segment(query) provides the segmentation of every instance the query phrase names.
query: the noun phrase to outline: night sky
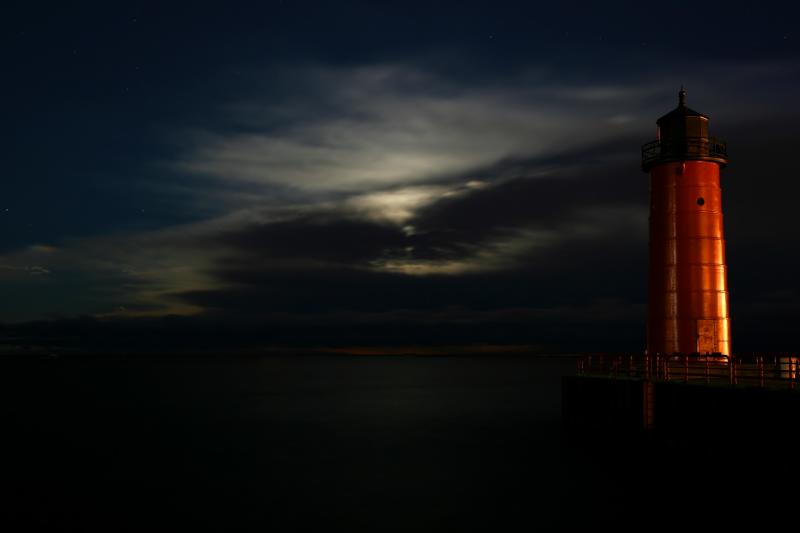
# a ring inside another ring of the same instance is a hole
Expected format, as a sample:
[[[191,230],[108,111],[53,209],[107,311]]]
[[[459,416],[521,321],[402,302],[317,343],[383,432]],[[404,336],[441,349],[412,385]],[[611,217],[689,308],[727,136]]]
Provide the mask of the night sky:
[[[0,201],[0,345],[92,345],[155,350],[191,346],[274,346],[521,345],[548,352],[638,350],[644,348],[646,299],[648,176],[640,171],[640,146],[655,138],[655,119],[675,107],[681,83],[687,88],[689,106],[710,116],[712,133],[728,141],[730,164],[723,173],[734,351],[800,349],[795,323],[800,315],[798,224],[797,124],[800,119],[800,39],[797,7],[789,3],[642,2],[621,4],[557,2],[200,2],[10,3],[2,14],[2,159]]]

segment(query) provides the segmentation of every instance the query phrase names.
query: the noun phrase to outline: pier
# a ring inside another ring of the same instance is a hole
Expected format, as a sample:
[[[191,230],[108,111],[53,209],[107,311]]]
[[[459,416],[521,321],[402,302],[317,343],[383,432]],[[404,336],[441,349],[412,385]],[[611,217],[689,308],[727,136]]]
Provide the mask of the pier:
[[[563,377],[562,400],[564,427],[572,435],[589,433],[628,436],[636,434],[686,443],[704,443],[722,445],[733,442],[781,442],[797,440],[797,415],[800,411],[800,356],[785,354],[738,356],[692,354],[670,355],[588,354],[576,359],[576,375]]]

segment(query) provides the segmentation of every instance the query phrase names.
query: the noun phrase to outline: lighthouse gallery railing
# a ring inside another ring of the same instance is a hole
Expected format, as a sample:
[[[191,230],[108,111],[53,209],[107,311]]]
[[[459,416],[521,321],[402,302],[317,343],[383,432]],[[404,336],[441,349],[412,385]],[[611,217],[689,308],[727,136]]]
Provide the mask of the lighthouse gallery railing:
[[[642,146],[642,165],[645,166],[658,160],[666,158],[703,157],[727,159],[727,142],[713,137],[688,137],[672,142],[663,142],[656,140],[647,143]]]

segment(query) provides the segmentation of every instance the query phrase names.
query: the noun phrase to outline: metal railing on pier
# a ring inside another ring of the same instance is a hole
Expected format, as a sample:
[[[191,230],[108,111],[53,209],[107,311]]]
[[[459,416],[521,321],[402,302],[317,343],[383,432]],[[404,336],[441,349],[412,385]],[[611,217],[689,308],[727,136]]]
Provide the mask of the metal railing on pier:
[[[626,379],[632,379],[714,385],[748,386],[753,387],[800,389],[800,356],[780,354],[770,355],[728,356],[717,354],[675,354],[671,355],[615,354],[587,354],[580,357],[577,362],[577,372],[581,375]]]

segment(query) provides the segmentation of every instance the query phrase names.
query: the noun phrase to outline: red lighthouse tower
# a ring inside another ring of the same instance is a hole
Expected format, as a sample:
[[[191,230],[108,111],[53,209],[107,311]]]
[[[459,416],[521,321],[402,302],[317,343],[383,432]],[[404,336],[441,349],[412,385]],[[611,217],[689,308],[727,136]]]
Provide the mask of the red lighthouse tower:
[[[720,169],[728,163],[726,144],[708,136],[708,117],[686,107],[686,92],[681,88],[678,107],[657,120],[657,139],[642,146],[642,169],[650,174],[650,203],[649,296],[647,332],[647,354],[695,353],[717,353],[730,356],[731,346],[729,315],[729,302],[720,180]]]

